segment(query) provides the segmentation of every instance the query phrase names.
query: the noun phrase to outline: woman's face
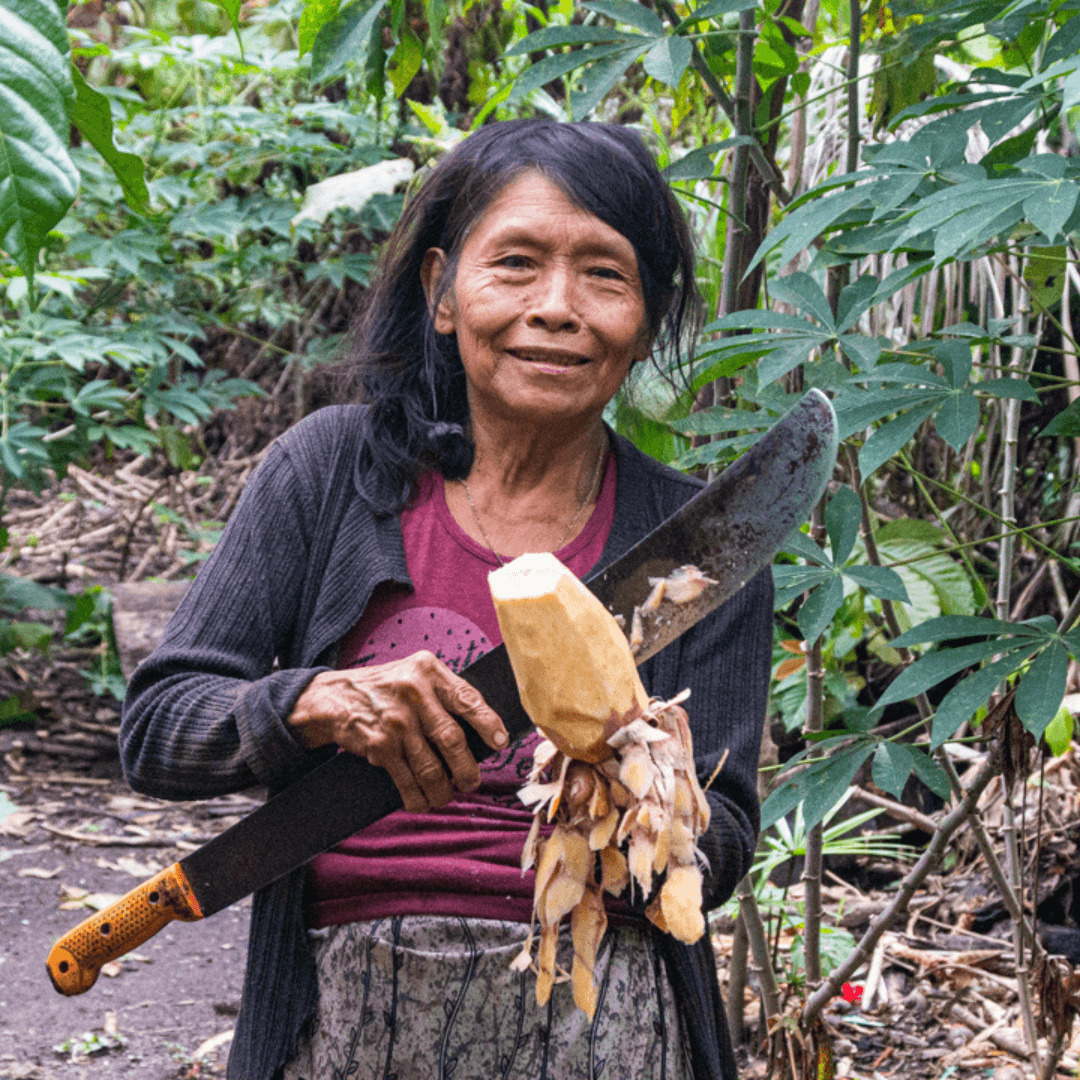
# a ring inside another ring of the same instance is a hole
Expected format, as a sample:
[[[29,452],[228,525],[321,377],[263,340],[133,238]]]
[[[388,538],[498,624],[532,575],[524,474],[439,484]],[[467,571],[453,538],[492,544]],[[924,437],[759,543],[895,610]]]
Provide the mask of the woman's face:
[[[625,378],[633,361],[645,358],[650,346],[643,295],[634,249],[625,236],[571,202],[560,188],[539,174],[530,171],[508,185],[473,226],[461,250],[454,281],[435,311],[435,328],[442,334],[454,333],[466,374],[473,420],[482,422],[482,416],[548,424],[597,418]],[[430,296],[446,254],[433,248],[424,265],[424,283]]]

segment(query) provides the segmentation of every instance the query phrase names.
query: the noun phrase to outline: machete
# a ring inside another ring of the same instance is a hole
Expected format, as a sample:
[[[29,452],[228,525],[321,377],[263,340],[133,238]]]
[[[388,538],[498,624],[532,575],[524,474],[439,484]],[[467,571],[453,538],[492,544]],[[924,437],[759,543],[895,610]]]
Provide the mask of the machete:
[[[641,664],[738,591],[759,570],[769,563],[789,533],[803,522],[829,481],[838,448],[836,419],[827,397],[814,389],[745,454],[665,522],[587,583],[631,636],[636,662]],[[338,753],[293,783],[247,817],[64,935],[51,950],[45,965],[55,988],[66,996],[85,992],[95,983],[102,965],[131,951],[174,920],[193,921],[212,915],[272,882],[403,805],[387,772],[350,753]],[[505,649],[500,645],[460,673],[501,717],[513,741],[532,727],[522,707]],[[695,565],[711,581],[692,602],[676,604],[655,598],[653,583],[685,565]],[[470,727],[464,728],[477,761],[493,753]]]

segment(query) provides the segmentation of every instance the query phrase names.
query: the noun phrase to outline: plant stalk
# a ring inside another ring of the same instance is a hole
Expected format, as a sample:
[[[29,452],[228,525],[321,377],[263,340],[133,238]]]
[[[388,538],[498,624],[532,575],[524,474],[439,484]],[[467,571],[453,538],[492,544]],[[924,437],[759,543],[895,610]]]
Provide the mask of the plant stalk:
[[[807,831],[803,873],[805,913],[804,953],[807,990],[811,990],[821,983],[821,963],[820,956],[822,905],[821,895],[823,848],[823,823],[819,822]],[[824,729],[824,669],[822,655],[822,637],[820,636],[808,647],[806,667],[806,725],[804,730],[807,735],[819,733]],[[824,507],[821,499],[811,512],[811,537],[820,544],[824,542],[826,532],[823,520]]]
[[[715,98],[733,127],[737,129],[736,104],[711,68],[695,42],[691,57],[691,64]],[[769,160],[759,139],[752,135],[754,141],[748,146],[750,158],[766,185],[770,188],[780,204],[786,206],[791,200],[791,195],[784,186],[782,177]],[[660,8],[673,26],[682,21],[670,0],[660,0]]]
[[[740,881],[736,891],[739,901],[741,916],[746,928],[754,969],[758,975],[767,1026],[771,1026],[772,1021],[780,1014],[779,993],[768,947],[764,926],[749,874]]]
[[[859,92],[858,81],[861,44],[861,10],[859,0],[849,0],[850,34],[848,57],[847,120],[846,173],[854,173],[858,165],[860,136],[859,125]]]

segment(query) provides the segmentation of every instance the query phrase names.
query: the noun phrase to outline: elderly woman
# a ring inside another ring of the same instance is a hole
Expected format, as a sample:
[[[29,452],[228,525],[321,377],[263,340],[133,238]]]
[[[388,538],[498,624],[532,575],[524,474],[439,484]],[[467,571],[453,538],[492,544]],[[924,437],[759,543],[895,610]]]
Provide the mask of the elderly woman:
[[[582,578],[610,563],[695,494],[700,484],[649,459],[605,426],[602,413],[633,367],[659,346],[674,355],[697,328],[693,248],[679,207],[637,136],[618,126],[522,121],[491,125],[470,136],[429,174],[392,236],[353,350],[362,403],[321,409],[279,439],[259,469],[159,648],[135,673],[120,735],[125,772],[134,789],[165,798],[208,797],[262,783],[277,791],[340,748],[389,771],[405,807],[255,896],[245,990],[227,1075],[238,1080],[369,1078],[724,1078],[735,1076],[709,940],[686,947],[649,927],[636,907],[614,904],[596,970],[600,1002],[590,1023],[561,985],[544,1008],[536,1006],[531,974],[509,968],[529,931],[534,876],[518,869],[531,814],[516,800],[537,736],[510,746],[499,718],[455,672],[500,642],[486,574],[522,552],[550,551]],[[758,817],[754,780],[770,660],[771,580],[767,572],[641,669],[648,692],[665,699],[688,687],[697,769],[704,781],[726,749],[728,760],[708,793],[713,821],[700,843],[707,860],[705,908],[722,904],[751,863]],[[472,725],[496,754],[477,766],[459,724]]]

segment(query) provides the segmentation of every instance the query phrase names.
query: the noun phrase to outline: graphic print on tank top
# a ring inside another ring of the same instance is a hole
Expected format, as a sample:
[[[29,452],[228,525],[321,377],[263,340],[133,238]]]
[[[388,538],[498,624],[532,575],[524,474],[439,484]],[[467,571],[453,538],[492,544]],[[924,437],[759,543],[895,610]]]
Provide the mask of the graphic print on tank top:
[[[360,645],[360,652],[353,666],[377,665],[397,660],[423,650],[430,651],[456,674],[484,655],[492,646],[484,632],[467,617],[446,608],[413,607],[387,618],[374,629]]]

